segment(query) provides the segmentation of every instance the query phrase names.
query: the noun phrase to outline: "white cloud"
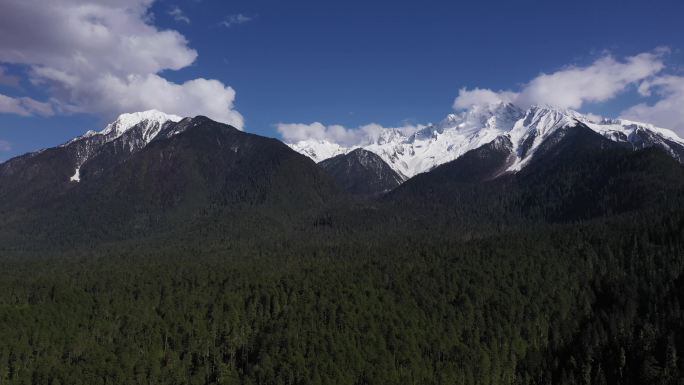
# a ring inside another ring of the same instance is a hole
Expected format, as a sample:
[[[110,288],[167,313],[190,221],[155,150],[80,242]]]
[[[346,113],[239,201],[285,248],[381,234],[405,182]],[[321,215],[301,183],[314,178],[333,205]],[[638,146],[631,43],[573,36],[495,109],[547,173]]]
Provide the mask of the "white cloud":
[[[48,103],[40,102],[28,97],[21,97],[15,98],[0,94],[0,113],[7,113],[16,114],[22,116],[29,116],[34,115],[49,116],[53,115],[53,111],[52,106]]]
[[[176,31],[158,29],[149,23],[151,18],[147,12],[153,0],[123,0],[112,2],[89,0],[4,0],[0,20],[0,62],[29,66],[30,82],[49,91],[50,103],[57,112],[87,112],[110,118],[120,113],[155,108],[169,113],[183,115],[204,115],[242,128],[242,116],[233,109],[235,91],[216,80],[197,79],[178,84],[162,78],[159,73],[165,70],[176,70],[189,66],[197,58],[197,52],[189,47],[186,38]]]
[[[4,140],[0,140],[0,152],[8,152],[12,150],[12,144],[9,142]]]
[[[414,133],[425,126],[421,125],[405,125],[401,127],[387,128],[375,123],[368,124],[357,128],[349,128],[339,125],[325,125],[319,122],[315,122],[310,124],[294,123],[277,123],[276,127],[286,143],[294,143],[308,139],[323,140],[338,144],[344,146],[351,146],[360,145],[376,141],[380,134],[389,130],[396,130],[405,135],[410,135]]]
[[[235,91],[231,88],[224,85],[220,81],[199,78],[179,84],[170,82],[155,74],[131,75],[123,79],[115,76],[103,76],[89,87],[93,93],[101,95],[99,99],[87,104],[99,110],[104,110],[113,105],[118,105],[122,111],[129,111],[144,110],[156,108],[160,105],[164,106],[164,111],[173,113],[182,116],[206,115],[216,120],[229,123],[238,128],[243,127],[243,117],[232,108],[235,97]],[[80,103],[75,106],[68,105],[62,107],[73,112],[86,112],[78,106],[85,104]]]
[[[517,97],[516,93],[509,91],[494,91],[487,89],[475,88],[471,90],[467,90],[466,88],[460,88],[458,97],[454,100],[453,109],[466,109],[475,105],[492,104],[496,104],[502,102],[512,102]]]
[[[663,76],[644,82],[639,88],[639,92],[644,96],[650,96],[654,94],[660,99],[651,104],[643,103],[638,104],[627,109],[621,113],[624,118],[651,123],[662,127],[674,129],[684,136],[684,77],[671,75],[667,76]]]
[[[319,122],[315,122],[310,124],[294,123],[280,123],[276,124],[276,128],[286,142],[296,142],[308,139],[318,139],[316,140],[324,139],[329,136],[327,126],[326,126]]]
[[[587,118],[592,122],[599,123],[604,120],[604,117],[600,115],[592,113],[584,113],[583,115]]]
[[[587,66],[569,66],[550,74],[542,73],[527,83],[518,91],[496,91],[476,88],[472,90],[461,89],[458,96],[454,102],[454,109],[466,108],[474,104],[489,103],[500,101],[509,101],[522,107],[526,107],[535,104],[547,104],[565,108],[580,109],[586,102],[602,102],[612,99],[629,87],[654,76],[664,69],[663,56],[667,51],[663,49],[658,49],[653,52],[640,54],[626,58],[621,61],[610,55],[603,56]]]
[[[172,6],[168,12],[168,13],[175,21],[182,22],[187,24],[191,24],[191,20],[184,13],[181,8],[177,6]]]
[[[664,66],[661,55],[657,53],[643,53],[630,57],[621,62],[610,56],[601,57],[588,67],[569,67],[551,74],[541,74],[525,86],[517,99],[518,103],[525,105],[544,103],[569,108],[577,109],[587,102],[602,102],[613,98],[623,91],[630,85],[653,76],[662,70]]]
[[[231,26],[243,24],[251,21],[255,18],[254,17],[243,15],[245,14],[240,13],[236,14],[228,15],[220,24],[228,28],[232,27]]]

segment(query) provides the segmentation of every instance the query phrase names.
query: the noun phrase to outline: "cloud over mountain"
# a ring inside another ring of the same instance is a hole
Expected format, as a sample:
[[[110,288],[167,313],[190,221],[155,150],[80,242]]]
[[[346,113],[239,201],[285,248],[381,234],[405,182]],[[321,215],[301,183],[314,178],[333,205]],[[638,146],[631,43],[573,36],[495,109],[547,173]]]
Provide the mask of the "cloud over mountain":
[[[244,119],[234,108],[235,90],[217,80],[195,79],[180,83],[171,82],[160,75],[161,71],[182,69],[192,64],[198,56],[197,52],[188,46],[186,38],[176,31],[159,29],[153,25],[149,9],[153,0],[125,0],[114,2],[103,2],[88,0],[57,0],[46,2],[35,0],[8,0],[3,2],[3,10],[0,14],[0,62],[20,66],[33,85],[46,90],[50,96],[48,103],[50,113],[88,112],[108,117],[132,110],[158,109],[180,115],[205,115],[241,128]],[[38,111],[35,107],[26,107],[36,101],[5,96],[0,111],[21,114],[32,114]]]
[[[372,123],[355,128],[348,128],[341,125],[325,125],[319,122],[309,123],[280,123],[276,124],[277,130],[281,135],[286,143],[294,143],[311,139],[322,140],[346,146],[353,146],[375,141],[379,135],[386,131],[395,129],[406,135],[410,135],[415,132],[426,126],[423,125],[406,125],[394,128],[386,128],[376,123]]]
[[[511,90],[498,91],[477,88],[469,90],[464,88],[460,90],[454,102],[454,109],[463,109],[478,104],[505,101],[524,107],[536,104],[547,104],[563,108],[579,109],[586,103],[604,102],[613,98],[623,92],[629,87],[651,78],[665,68],[663,57],[667,49],[657,49],[653,52],[647,52],[628,57],[621,60],[609,55],[602,56],[587,66],[570,65],[552,73],[542,73],[522,86],[520,90],[515,91]]]
[[[665,75],[645,82],[641,84],[639,91],[642,95],[647,96],[655,95],[658,99],[652,104],[644,103],[640,103],[625,110],[622,114],[625,118],[650,122],[654,124],[675,129],[680,133],[684,133],[684,76]]]
[[[49,116],[53,115],[52,106],[48,103],[41,102],[28,97],[11,97],[0,94],[0,113],[9,113],[24,116],[38,115],[43,116]]]
[[[495,90],[483,88],[461,88],[452,106],[456,111],[467,110],[475,106],[497,104],[503,102],[512,103],[524,109],[534,105],[549,105],[565,109],[579,109],[587,103],[599,103],[614,99],[631,88],[639,91],[642,96],[655,95],[660,99],[653,104],[642,103],[628,109],[622,115],[626,117],[684,131],[684,77],[662,75],[666,70],[665,59],[670,50],[666,48],[659,48],[620,59],[607,53],[586,66],[568,65],[554,72],[540,74],[524,84],[517,90]],[[384,130],[381,125],[371,124],[352,129],[337,125],[328,125],[318,122],[308,124],[276,124],[278,131],[286,142],[293,143],[309,139],[323,140],[343,146],[353,146],[363,144]],[[584,115],[600,122],[601,117],[588,113]],[[422,126],[406,126],[403,130],[416,130]]]

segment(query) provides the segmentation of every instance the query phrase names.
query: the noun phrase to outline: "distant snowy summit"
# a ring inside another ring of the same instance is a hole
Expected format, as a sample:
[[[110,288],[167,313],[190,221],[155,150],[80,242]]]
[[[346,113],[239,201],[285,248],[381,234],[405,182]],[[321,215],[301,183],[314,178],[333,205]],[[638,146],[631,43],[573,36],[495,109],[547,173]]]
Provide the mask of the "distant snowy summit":
[[[672,131],[649,124],[618,119],[606,119],[598,120],[571,110],[542,105],[534,106],[524,110],[510,103],[475,106],[458,114],[451,114],[439,123],[428,126],[410,135],[406,135],[396,129],[390,129],[355,146],[344,146],[327,140],[313,139],[287,144],[293,149],[311,158],[317,162],[360,148],[376,153],[395,170],[406,179],[458,158],[469,151],[504,138],[510,141],[515,158],[508,171],[517,171],[527,165],[543,141],[558,130],[583,124],[612,141],[628,143],[635,149],[658,146],[680,162],[684,162],[684,140]]]

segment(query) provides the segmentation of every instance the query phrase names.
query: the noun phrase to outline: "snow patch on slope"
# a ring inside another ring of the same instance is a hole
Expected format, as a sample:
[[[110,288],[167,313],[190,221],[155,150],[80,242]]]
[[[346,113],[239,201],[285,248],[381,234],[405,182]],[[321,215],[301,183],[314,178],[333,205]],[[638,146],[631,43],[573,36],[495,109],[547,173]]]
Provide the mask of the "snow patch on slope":
[[[70,181],[73,182],[80,182],[80,167],[76,168],[74,175],[70,177]]]

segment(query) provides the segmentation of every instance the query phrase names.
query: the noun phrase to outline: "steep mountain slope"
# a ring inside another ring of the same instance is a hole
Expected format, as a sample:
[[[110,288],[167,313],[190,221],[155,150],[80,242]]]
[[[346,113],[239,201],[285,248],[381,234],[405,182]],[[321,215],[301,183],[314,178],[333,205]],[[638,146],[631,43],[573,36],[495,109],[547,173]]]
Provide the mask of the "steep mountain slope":
[[[634,151],[629,143],[610,141],[582,123],[576,122],[575,126],[563,126],[547,134],[543,132],[529,138],[524,143],[543,138],[521,162],[512,145],[502,137],[492,143],[471,151],[453,161],[410,179],[387,196],[387,200],[397,206],[433,214],[445,210],[451,211],[447,215],[485,223],[495,223],[499,221],[515,221],[521,218],[537,221],[564,222],[637,210],[648,210],[676,205],[684,192],[684,167],[661,149],[651,148]],[[526,154],[525,148],[518,148],[518,154]],[[526,166],[514,172],[516,164]]]
[[[180,120],[180,117],[165,114],[154,110],[130,114],[123,114],[100,132],[91,131],[62,145],[17,157],[0,164],[0,207],[5,206],[10,207],[21,205],[39,204],[47,199],[57,196],[72,188],[82,177],[81,169],[88,161],[102,153],[104,148],[111,153],[108,162],[119,162],[141,149],[151,141],[163,128]]]
[[[391,129],[369,138],[357,146],[347,147],[320,139],[303,141],[289,144],[291,148],[319,162],[325,158],[349,152],[355,148],[363,148],[377,154],[402,176],[411,177],[457,158],[502,136],[506,137],[511,143],[517,158],[510,166],[510,171],[518,171],[526,165],[538,145],[549,135],[561,128],[581,123],[610,140],[629,144],[635,150],[653,146],[661,148],[680,162],[684,159],[684,141],[672,131],[647,124],[623,120],[595,120],[574,111],[546,106],[533,106],[525,111],[509,103],[502,103],[475,107],[457,114],[451,114],[439,123],[431,125],[411,135],[405,135],[399,130]]]
[[[354,195],[361,196],[374,196],[391,190],[401,184],[402,178],[377,155],[369,151],[362,149],[356,149],[346,154],[333,157],[320,162],[319,166],[323,168],[344,190]]]
[[[188,123],[184,130],[168,137],[152,141],[144,150],[134,155],[119,167],[109,170],[94,183],[85,186],[78,192],[88,195],[100,196],[105,200],[115,197],[123,188],[131,202],[151,202],[164,207],[173,206],[181,202],[173,197],[188,198],[185,194],[191,194],[207,203],[222,205],[237,203],[250,205],[266,203],[289,205],[313,205],[326,199],[335,190],[330,188],[329,179],[308,159],[292,151],[280,141],[246,133],[204,117],[187,118],[177,125],[168,128],[173,129],[183,123]]]
[[[98,153],[106,144],[115,143],[116,151],[124,156],[138,151],[149,143],[166,127],[182,119],[178,116],[166,114],[156,110],[145,111],[120,115],[115,121],[106,126],[104,130],[97,132],[90,131],[84,135],[60,146],[75,154],[75,169],[70,181],[75,182],[80,181],[80,167]]]
[[[81,166],[82,178],[79,183],[68,182],[68,167],[74,164],[65,161],[61,173],[52,179],[66,185],[60,194],[41,196],[42,190],[27,189],[24,193],[33,205],[3,206],[4,217],[0,223],[0,232],[31,232],[33,239],[50,241],[126,239],[166,232],[177,232],[200,227],[204,232],[246,228],[267,230],[286,225],[287,221],[305,214],[338,195],[334,182],[311,160],[291,150],[280,141],[245,133],[202,116],[165,125],[147,145],[132,153],[120,150],[127,147],[119,140],[110,141]],[[41,170],[43,161],[26,165],[26,169]]]
[[[476,184],[491,181],[508,173],[508,169],[516,159],[512,144],[508,138],[501,136],[489,143],[470,151],[453,161],[441,165],[428,172],[417,175],[400,187],[398,192],[393,194],[394,198],[407,195],[417,199],[421,195],[426,195],[420,201],[430,201],[436,192],[443,191],[447,194],[451,190],[466,184]]]

